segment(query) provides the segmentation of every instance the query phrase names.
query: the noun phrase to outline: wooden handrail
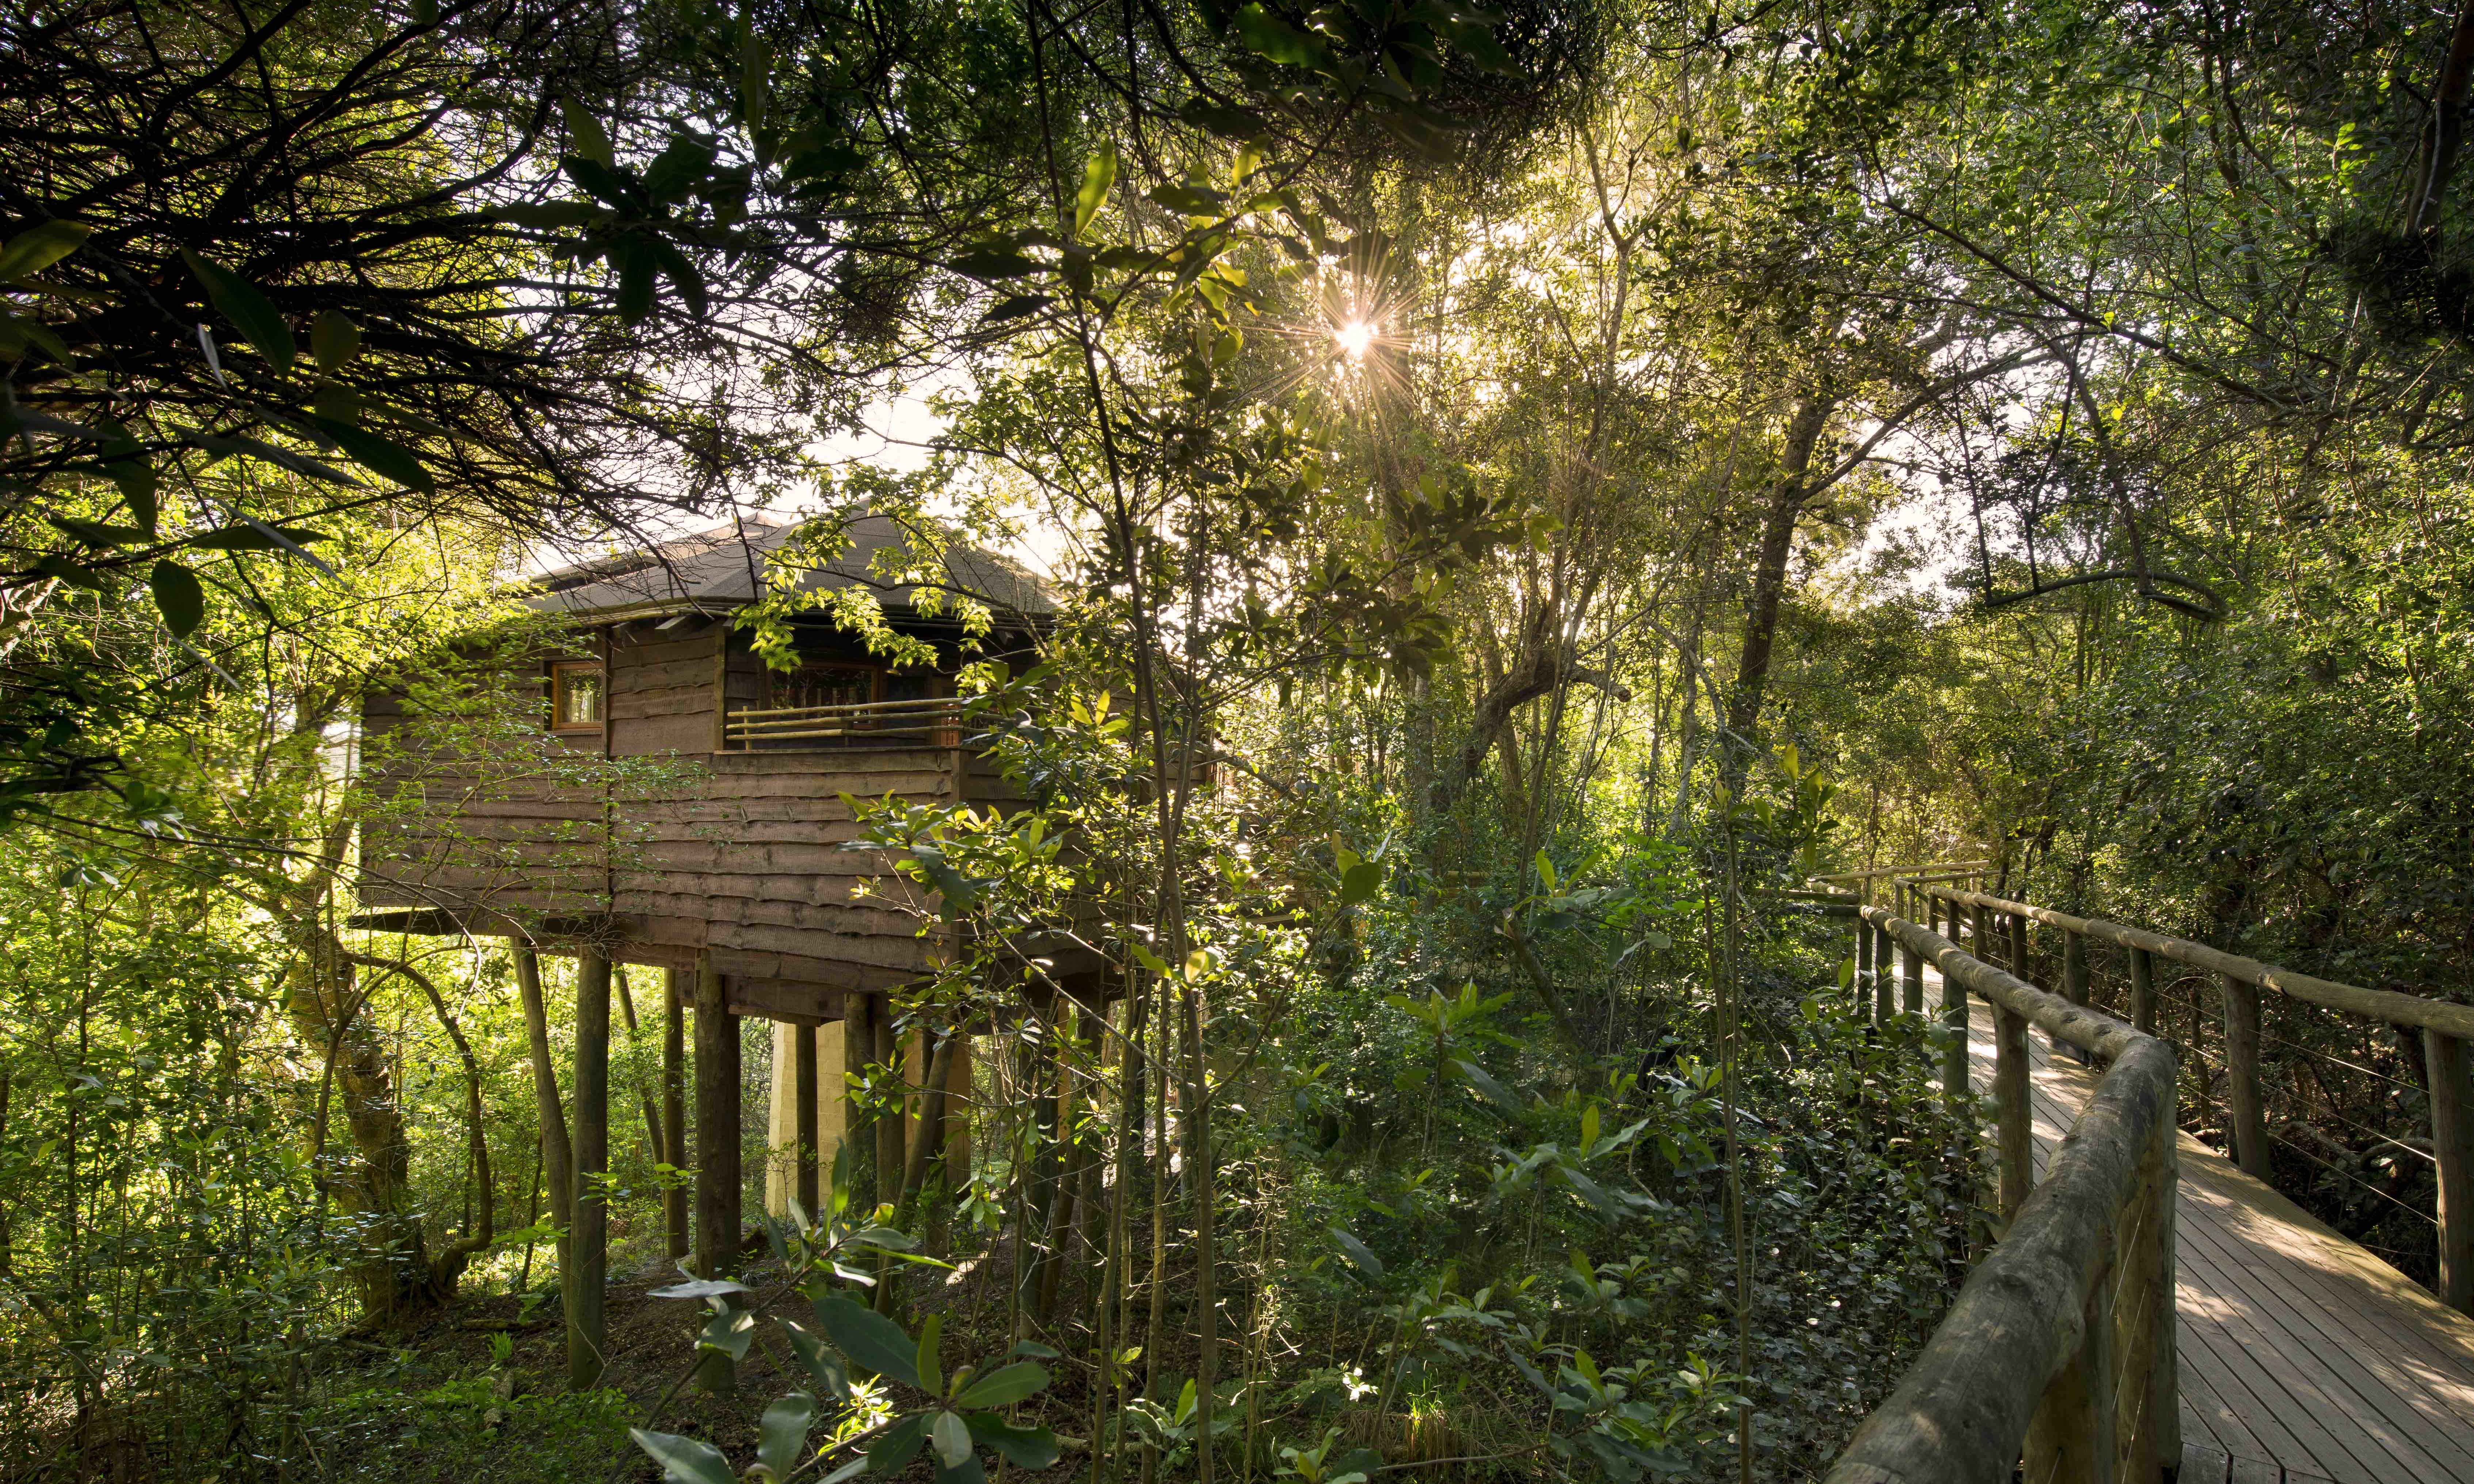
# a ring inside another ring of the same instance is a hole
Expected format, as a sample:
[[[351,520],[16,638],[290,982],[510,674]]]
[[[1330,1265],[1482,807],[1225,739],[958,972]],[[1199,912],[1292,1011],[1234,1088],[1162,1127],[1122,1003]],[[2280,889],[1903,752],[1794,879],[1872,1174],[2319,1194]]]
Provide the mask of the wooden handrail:
[[[2174,1324],[2175,1062],[2165,1043],[2111,1017],[2039,990],[1883,907],[1863,906],[1858,937],[1897,945],[1915,1009],[1926,960],[1942,970],[1945,1005],[1959,1030],[1953,1095],[1966,1094],[1965,996],[1972,992],[1993,1002],[1998,1022],[1996,1090],[2004,1235],[1969,1277],[1918,1360],[1858,1429],[1827,1476],[1829,1484],[1955,1484],[2024,1477],[2061,1484],[2156,1479],[2181,1460]],[[2027,1095],[2027,1025],[2111,1063],[2041,1183],[2026,1188],[2032,1133]]]
[[[2104,920],[2078,918],[2053,910],[1920,881],[1931,894],[1966,906],[1981,905],[1991,912],[2031,919],[2074,934],[2084,934],[2220,974],[2303,1001],[2417,1029],[2436,1029],[2462,1039],[2474,1038],[2474,1007],[2398,992],[2376,990],[2316,977],[2217,949],[2206,945]]]
[[[760,743],[916,734],[929,734],[944,747],[958,744],[964,703],[957,698],[931,698],[915,700],[763,709],[725,710],[720,742],[724,750]]]
[[[1897,891],[1920,898],[1935,920],[1946,903],[1954,932],[1963,909],[1979,948],[1998,937],[1991,921],[2007,919],[2006,956],[2014,971],[2023,968],[2029,921],[2064,932],[2064,999],[2084,1005],[2089,997],[2085,939],[2119,945],[2128,952],[2133,1026],[2145,1032],[2155,1028],[2156,980],[2153,960],[2161,958],[2214,974],[2220,993],[2229,1123],[2235,1162],[2264,1183],[2271,1176],[2268,1127],[2262,1087],[2260,990],[2269,990],[2299,1001],[2421,1031],[2433,1150],[2438,1178],[2438,1298],[2462,1312],[2474,1313],[2474,1084],[2469,1084],[2469,1041],[2474,1040],[2474,1007],[2391,991],[2375,990],[2308,975],[2183,939],[2099,919],[2084,918],[1910,877],[1893,882]]]

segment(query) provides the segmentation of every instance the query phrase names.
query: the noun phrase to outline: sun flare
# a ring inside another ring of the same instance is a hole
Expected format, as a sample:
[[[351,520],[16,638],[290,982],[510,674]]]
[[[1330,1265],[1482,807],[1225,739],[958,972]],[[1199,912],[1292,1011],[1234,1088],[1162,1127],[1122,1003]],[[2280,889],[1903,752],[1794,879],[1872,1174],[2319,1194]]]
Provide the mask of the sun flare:
[[[1334,338],[1341,350],[1352,360],[1363,359],[1376,337],[1375,325],[1366,320],[1353,318],[1334,328]]]

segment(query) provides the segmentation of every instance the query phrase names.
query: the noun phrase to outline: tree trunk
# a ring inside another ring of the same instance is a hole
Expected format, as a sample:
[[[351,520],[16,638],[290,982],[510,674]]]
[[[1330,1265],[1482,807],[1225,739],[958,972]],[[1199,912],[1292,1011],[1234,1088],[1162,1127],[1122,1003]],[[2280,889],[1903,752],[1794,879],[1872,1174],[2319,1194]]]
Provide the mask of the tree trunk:
[[[570,1240],[571,1279],[562,1285],[569,1291],[568,1351],[570,1391],[589,1391],[600,1384],[605,1352],[604,1295],[607,1257],[608,1213],[602,1178],[608,1174],[608,1064],[610,1017],[611,962],[600,953],[587,952],[580,958],[577,980],[575,1038],[575,1185],[570,1202],[576,1221]]]
[[[1721,753],[1730,780],[1740,780],[1752,758],[1796,526],[1808,494],[1806,485],[1813,453],[1836,398],[1817,390],[1807,394],[1798,403],[1787,429],[1779,477],[1772,483],[1756,562],[1754,587],[1747,610],[1737,678],[1729,700]]]
[[[692,970],[667,969],[661,1105],[663,1159],[682,1175],[688,1166],[685,1104],[685,1004],[692,993]],[[687,1185],[674,1183],[666,1186],[662,1195],[667,1256],[674,1260],[687,1257],[692,1248]]]
[[[322,1185],[354,1219],[354,1243],[360,1251],[351,1269],[366,1321],[393,1324],[437,1304],[440,1296],[431,1282],[424,1237],[419,1218],[401,1209],[410,1173],[411,1150],[389,1058],[369,1025],[352,964],[332,933],[314,933],[289,972],[288,1011],[302,1039],[332,1057],[333,1089],[355,1153],[345,1168],[333,1172],[333,1161],[316,1173]]]
[[[696,1264],[699,1277],[719,1278],[737,1267],[741,1225],[740,1094],[741,1062],[737,1019],[725,1011],[719,978],[707,956],[700,953],[695,984],[695,1083],[698,1165],[696,1184]],[[708,1350],[698,1358],[697,1385],[722,1398],[735,1395],[735,1368],[727,1353]]]
[[[568,1267],[569,1233],[572,1225],[573,1156],[548,1037],[546,1011],[537,952],[521,945],[514,951],[516,976],[525,1022],[537,1106],[550,1216],[560,1234],[557,1241],[564,1299]]]

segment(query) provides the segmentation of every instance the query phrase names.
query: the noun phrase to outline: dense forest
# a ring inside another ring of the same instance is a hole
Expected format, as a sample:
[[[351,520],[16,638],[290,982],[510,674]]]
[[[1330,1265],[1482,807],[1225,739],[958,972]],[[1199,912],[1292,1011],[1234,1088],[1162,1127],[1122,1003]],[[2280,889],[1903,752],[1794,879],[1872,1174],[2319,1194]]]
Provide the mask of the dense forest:
[[[1930,1333],[1989,1232],[1976,1102],[1943,1096],[1925,1022],[1870,1023],[1814,878],[1879,866],[1981,858],[2001,895],[2148,925],[2335,978],[2462,1001],[2473,995],[2474,266],[2459,157],[2474,93],[2474,6],[1583,0],[0,0],[0,1477],[221,1480],[1248,1479],[1816,1478]],[[578,955],[570,919],[443,934],[364,910],[405,777],[363,720],[386,695],[439,747],[605,797],[683,786],[708,760],[562,752],[476,658],[570,643],[532,580],[546,570],[764,520],[799,523],[728,632],[779,668],[828,629],[889,667],[949,665],[966,749],[1007,781],[1003,804],[843,796],[855,895],[928,954],[828,1083],[852,1137],[806,1153],[774,1142],[786,1041],[761,1017],[696,1014],[690,1065],[737,1065],[745,1233],[722,1259],[689,1256],[685,1194],[713,1170],[719,1104],[679,1118],[680,994],[661,969]],[[2423,1281],[2434,1264],[2420,1041],[2296,1016],[2269,1026],[2280,1181],[2323,1218]],[[2223,1143],[2195,987],[2165,988],[2192,1131]],[[1042,572],[1037,623],[954,574],[977,552]]]

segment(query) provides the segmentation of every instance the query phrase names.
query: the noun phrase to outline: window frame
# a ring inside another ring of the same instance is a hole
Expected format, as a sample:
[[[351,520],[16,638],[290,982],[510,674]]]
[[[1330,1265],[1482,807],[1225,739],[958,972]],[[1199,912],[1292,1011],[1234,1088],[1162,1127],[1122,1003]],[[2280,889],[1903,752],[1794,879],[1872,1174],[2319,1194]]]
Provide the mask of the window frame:
[[[549,711],[549,730],[553,734],[573,735],[600,734],[606,729],[609,706],[609,686],[606,667],[600,659],[555,660],[550,665],[548,690]],[[591,671],[600,680],[595,718],[589,722],[563,722],[569,674],[576,671]]]

